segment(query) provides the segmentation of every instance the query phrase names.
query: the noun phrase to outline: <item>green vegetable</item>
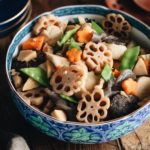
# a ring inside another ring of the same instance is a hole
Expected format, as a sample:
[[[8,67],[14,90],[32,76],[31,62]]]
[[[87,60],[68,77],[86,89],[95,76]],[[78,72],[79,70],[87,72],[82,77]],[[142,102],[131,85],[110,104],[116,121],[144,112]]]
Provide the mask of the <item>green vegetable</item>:
[[[138,56],[140,52],[140,46],[138,46],[131,48],[127,49],[122,58],[121,63],[119,70],[122,71],[126,69],[131,69],[132,70],[138,58]]]
[[[74,103],[77,103],[77,101],[72,97],[67,96],[63,94],[60,94],[60,97],[65,100],[67,100]]]
[[[80,23],[78,18],[73,18],[74,22],[77,24],[79,24]]]
[[[77,31],[80,27],[78,26],[73,29],[66,32],[59,43],[59,46],[61,46],[71,38]]]
[[[92,28],[97,32],[95,33],[100,34],[104,32],[103,30],[96,22],[92,21]]]
[[[75,48],[80,50],[81,49],[78,43],[72,38],[71,37],[69,49]]]
[[[102,77],[106,82],[110,80],[112,76],[112,71],[111,67],[107,64],[106,64],[103,69],[101,75]]]
[[[40,84],[44,86],[48,86],[49,84],[46,72],[41,68],[39,67],[32,67],[28,68],[24,68],[20,69],[21,72],[30,77],[34,80],[38,82]]]

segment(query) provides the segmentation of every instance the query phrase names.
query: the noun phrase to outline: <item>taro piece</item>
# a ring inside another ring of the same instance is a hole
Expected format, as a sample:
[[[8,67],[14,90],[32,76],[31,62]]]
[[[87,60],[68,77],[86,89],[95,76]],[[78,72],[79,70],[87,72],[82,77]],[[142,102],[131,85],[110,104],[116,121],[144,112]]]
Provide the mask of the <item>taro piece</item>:
[[[122,15],[118,14],[117,14],[112,13],[108,14],[102,24],[103,26],[103,27],[107,33],[121,38],[124,39],[125,39],[129,36],[129,32],[130,34],[132,27],[131,29],[131,25],[128,22]]]
[[[57,70],[52,76],[51,81],[50,79],[50,83],[54,91],[55,92],[59,94],[63,94],[69,96],[73,95],[74,93],[79,92],[82,86],[82,79],[84,74],[83,70],[82,70],[78,67],[75,65],[74,66],[66,67],[62,67]]]
[[[104,43],[100,43],[96,44],[94,42],[90,42],[88,43],[87,43],[83,52],[83,56],[82,56],[85,61],[86,65],[88,66],[89,70],[93,70],[96,73],[100,73],[105,65],[105,64],[109,64],[111,68],[113,65],[113,61],[111,52],[108,50]]]
[[[96,86],[92,93],[90,93],[87,91],[86,91],[82,94],[82,98],[78,104],[77,108],[77,112],[78,111],[76,116],[78,121],[88,123],[98,123],[107,117],[107,111],[110,106],[110,102],[109,98],[104,96],[104,93],[102,89],[97,86]]]

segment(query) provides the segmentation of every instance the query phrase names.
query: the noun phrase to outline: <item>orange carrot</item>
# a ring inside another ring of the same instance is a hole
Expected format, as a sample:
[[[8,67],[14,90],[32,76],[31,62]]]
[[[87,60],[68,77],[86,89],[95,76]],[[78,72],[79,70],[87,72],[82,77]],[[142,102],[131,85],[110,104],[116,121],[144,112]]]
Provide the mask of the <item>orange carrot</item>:
[[[128,78],[128,79],[123,81],[121,85],[123,90],[124,90],[126,94],[131,95],[129,94],[134,95],[137,93],[137,82],[132,79],[133,78]]]
[[[91,41],[92,35],[92,33],[85,29],[81,30],[80,30],[76,33],[77,39],[77,41],[83,43],[89,43],[87,42]]]
[[[24,50],[28,49],[33,50],[41,50],[44,42],[45,38],[44,36],[37,36],[39,37],[30,38],[22,44],[22,49]]]
[[[82,51],[75,48],[71,48],[73,49],[67,51],[66,54],[66,55],[71,63],[76,62],[82,59],[81,58]]]

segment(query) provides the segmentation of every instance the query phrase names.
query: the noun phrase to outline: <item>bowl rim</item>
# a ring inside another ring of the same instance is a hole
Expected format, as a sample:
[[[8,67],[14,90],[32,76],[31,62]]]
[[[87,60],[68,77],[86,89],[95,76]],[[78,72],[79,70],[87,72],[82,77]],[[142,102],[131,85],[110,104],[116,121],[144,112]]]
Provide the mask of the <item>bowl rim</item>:
[[[20,12],[8,19],[4,21],[0,22],[0,25],[4,25],[10,22],[20,16],[28,7],[29,6],[31,5],[31,0],[27,0],[26,4],[25,5],[21,10]]]
[[[0,34],[7,31],[8,30],[9,30],[17,25],[22,21],[29,15],[31,10],[30,11],[31,7],[28,7],[27,9],[21,18],[16,22],[7,28],[3,30],[0,30]]]
[[[143,109],[150,104],[150,102],[148,102],[141,107],[135,110],[129,114],[124,116],[113,119],[107,121],[103,121],[97,124],[91,123],[89,124],[81,122],[66,121],[62,121],[58,120],[51,116],[37,109],[30,105],[28,105],[18,93],[12,83],[11,79],[10,79],[7,67],[7,60],[9,52],[9,50],[11,46],[14,41],[14,40],[20,33],[20,32],[30,24],[34,22],[37,19],[42,16],[49,14],[51,14],[56,10],[64,9],[64,8],[68,9],[73,7],[77,8],[84,7],[94,7],[107,10],[113,10],[104,6],[96,5],[92,5],[88,4],[90,5],[71,5],[67,6],[59,7],[50,11],[45,12],[35,17],[22,28],[17,32],[10,44],[7,50],[6,56],[5,65],[6,76],[8,80],[8,83],[11,89],[16,96],[20,98],[18,99],[22,101],[21,102],[35,113],[37,113],[37,115],[42,115],[39,117],[45,117],[55,122],[60,124],[71,125],[82,126],[82,127],[86,126],[93,127],[101,126],[114,123],[125,120],[130,117],[143,110],[141,109]],[[143,25],[143,26],[149,30],[150,30],[150,27],[138,19],[131,15],[127,13],[120,10],[114,10],[112,11],[116,11],[116,13],[122,12],[120,13],[124,14],[137,22],[138,22]]]

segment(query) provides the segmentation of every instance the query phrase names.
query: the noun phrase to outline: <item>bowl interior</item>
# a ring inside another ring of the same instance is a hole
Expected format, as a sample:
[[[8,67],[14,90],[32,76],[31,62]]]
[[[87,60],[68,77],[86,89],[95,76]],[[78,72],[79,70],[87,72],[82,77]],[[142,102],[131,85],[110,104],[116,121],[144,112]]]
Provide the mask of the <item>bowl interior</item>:
[[[6,70],[8,77],[10,85],[13,91],[17,94],[17,93],[11,82],[11,77],[10,73],[13,56],[14,58],[17,54],[19,49],[19,45],[25,40],[31,36],[31,34],[32,28],[37,20],[40,16],[47,15],[51,13],[58,16],[63,20],[67,20],[73,17],[81,16],[89,18],[94,19],[99,22],[101,22],[103,18],[103,16],[110,12],[119,13],[123,14],[128,21],[130,22],[133,27],[132,33],[131,34],[134,40],[136,41],[142,46],[148,50],[150,49],[150,29],[145,25],[139,21],[132,17],[120,11],[110,10],[102,7],[96,6],[72,6],[68,7],[63,7],[59,9],[57,9],[51,12],[47,12],[37,17],[32,21],[28,23],[25,27],[20,30],[14,38],[8,50],[6,60]]]

